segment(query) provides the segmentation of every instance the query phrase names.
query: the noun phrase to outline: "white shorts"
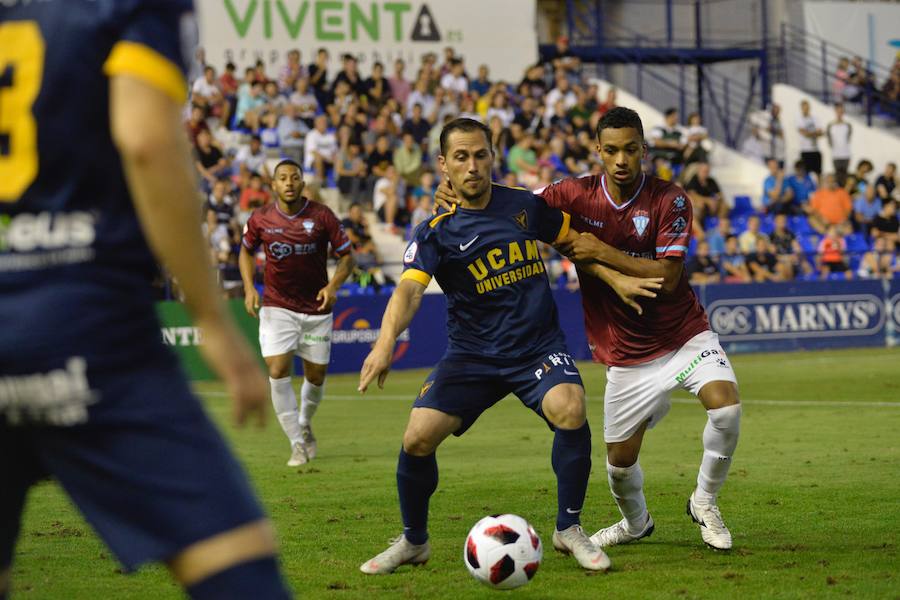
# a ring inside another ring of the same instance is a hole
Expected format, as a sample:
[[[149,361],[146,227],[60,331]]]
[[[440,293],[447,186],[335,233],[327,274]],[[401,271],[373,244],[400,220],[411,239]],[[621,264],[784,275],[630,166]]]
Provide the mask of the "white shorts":
[[[259,341],[263,357],[280,355],[293,352],[305,360],[315,364],[328,365],[330,358],[333,316],[331,313],[322,315],[313,315],[295,312],[284,308],[265,306],[260,309]]]
[[[604,438],[606,442],[620,442],[629,439],[644,422],[648,422],[648,429],[653,427],[669,412],[671,392],[680,386],[696,396],[705,384],[715,381],[737,382],[729,360],[719,343],[717,334],[711,331],[705,331],[693,337],[678,350],[642,364],[624,367],[608,367],[604,401]]]

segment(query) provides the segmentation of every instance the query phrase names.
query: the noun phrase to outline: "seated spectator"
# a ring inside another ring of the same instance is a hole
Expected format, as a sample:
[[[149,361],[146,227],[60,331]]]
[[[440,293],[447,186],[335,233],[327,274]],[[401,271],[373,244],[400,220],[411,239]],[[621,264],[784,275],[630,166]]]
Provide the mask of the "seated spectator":
[[[749,254],[746,259],[751,274],[754,281],[761,282],[779,281],[780,279],[777,270],[777,260],[770,250],[770,245],[767,239],[763,238],[757,238],[754,251]]]
[[[688,115],[688,124],[684,131],[684,137],[685,145],[682,157],[682,162],[687,169],[689,165],[708,162],[709,152],[712,148],[712,143],[710,142],[707,129],[702,124],[702,118],[699,113],[695,112]],[[688,173],[686,177],[692,177],[692,174]]]
[[[784,175],[784,172],[777,160],[770,158],[766,163],[769,170],[769,174],[763,182],[763,203],[766,208],[766,212],[770,214],[787,214],[791,215],[799,213],[798,208],[794,203],[794,191],[788,184]]]
[[[299,164],[303,163],[302,159],[304,143],[304,136],[309,132],[309,128],[306,124],[305,121],[298,117],[297,108],[294,104],[289,104],[284,107],[284,112],[278,121],[277,127],[277,131],[282,153]]]
[[[197,136],[200,131],[205,131],[210,132],[209,126],[206,119],[206,108],[198,104],[192,105],[190,116],[185,125],[190,141],[195,146],[197,142]]]
[[[307,76],[306,70],[301,61],[301,52],[297,49],[288,50],[286,62],[279,72],[278,81],[278,85],[282,93],[289,94],[293,91],[298,80]]]
[[[295,115],[304,122],[309,130],[314,126],[314,118],[321,108],[315,94],[310,90],[309,80],[305,77],[298,78],[294,86],[294,91],[289,98],[289,104],[294,106],[296,111]]]
[[[851,198],[852,199],[869,194],[874,196],[874,187],[870,186],[868,179],[869,174],[874,170],[872,163],[866,159],[861,159],[858,164],[856,171],[848,176],[844,186]]]
[[[327,175],[332,168],[337,155],[338,147],[337,139],[334,133],[328,130],[328,121],[326,115],[318,115],[314,121],[314,129],[306,135],[304,147],[304,171],[314,171],[316,179],[321,183],[326,181]]]
[[[678,111],[674,107],[665,111],[665,120],[663,124],[652,128],[647,140],[651,159],[658,157],[665,159],[672,167],[678,173],[686,144],[683,132],[678,123]]]
[[[376,113],[379,109],[385,105],[390,95],[390,85],[384,75],[384,68],[382,62],[375,62],[372,67],[371,76],[363,82],[362,88],[363,88],[362,102],[365,109],[371,113]]]
[[[852,279],[852,272],[849,270],[846,258],[846,242],[836,225],[830,225],[827,229],[826,235],[820,241],[817,250],[818,254],[817,259],[817,264],[823,279],[826,279],[832,273],[844,272],[847,279]]]
[[[739,246],[742,253],[749,255],[757,250],[759,240],[764,240],[768,246],[768,237],[764,234],[760,232],[760,219],[758,215],[753,215],[748,218],[747,225],[747,229],[738,237]]]
[[[726,249],[726,239],[732,235],[730,220],[726,217],[720,217],[716,228],[707,231],[705,238],[709,246],[711,256],[718,257],[724,253]]]
[[[376,181],[373,194],[373,207],[380,221],[386,225],[386,229],[394,234],[399,233],[399,227],[405,224],[408,220],[405,202],[405,184],[392,164],[387,165],[384,175]]]
[[[896,164],[892,162],[888,162],[885,167],[884,173],[877,178],[875,184],[876,195],[883,203],[893,198],[893,194],[896,187]]]
[[[378,135],[375,146],[367,158],[367,165],[370,179],[374,183],[375,179],[386,177],[388,167],[393,166],[394,152],[390,145],[390,138],[386,135]]]
[[[710,283],[718,283],[720,280],[720,268],[717,262],[710,256],[708,244],[704,241],[700,241],[697,245],[696,254],[688,260],[685,266],[685,270],[689,277],[689,282],[693,285],[700,285]]]
[[[259,122],[260,110],[266,105],[266,99],[263,92],[263,87],[262,83],[254,81],[255,82],[242,84],[239,89],[235,112],[235,119],[238,127],[249,130],[254,131],[259,128]]]
[[[794,162],[794,173],[785,179],[787,186],[793,191],[793,204],[799,209],[802,205],[807,203],[818,186],[812,176],[806,170],[805,163],[801,160]],[[794,214],[800,214],[801,210],[797,210]]]
[[[809,265],[805,259],[803,251],[795,235],[787,226],[787,217],[782,214],[775,216],[773,231],[770,238],[778,261],[777,270],[781,280],[789,281],[795,278],[798,269],[802,269],[806,273],[809,269]]]
[[[617,92],[616,87],[610,86],[607,91],[605,101],[598,105],[596,111],[601,117],[607,113],[608,111],[617,106]]]
[[[192,102],[206,107],[210,110],[211,114],[220,114],[224,100],[221,90],[219,89],[215,74],[215,69],[208,65],[204,67],[203,76],[195,80],[192,86],[191,93]]]
[[[393,158],[393,164],[401,176],[409,187],[413,187],[417,185],[422,168],[422,151],[420,146],[415,141],[411,133],[404,133],[402,137],[402,144],[394,151]]]
[[[337,180],[337,186],[341,194],[355,203],[362,201],[366,190],[367,170],[366,163],[362,158],[359,144],[350,142],[347,146],[339,151],[335,165],[335,172]]]
[[[226,180],[217,180],[213,186],[206,203],[206,228],[207,238],[211,248],[216,249],[223,248],[228,251],[237,239],[239,230],[236,223],[235,200],[228,192],[230,186]]]
[[[402,128],[402,133],[410,133],[418,144],[423,147],[423,151],[427,151],[427,141],[432,125],[423,115],[423,108],[421,104],[417,103],[412,106],[410,118],[405,121]]]
[[[432,218],[433,209],[432,196],[423,194],[417,197],[416,207],[412,213],[410,225],[414,230],[419,224]]]
[[[507,159],[507,167],[510,172],[514,173],[517,179],[525,184],[530,190],[537,181],[538,177],[537,157],[535,151],[533,150],[534,138],[533,134],[525,133],[517,143],[511,147]]]
[[[751,125],[751,134],[743,142],[740,147],[740,153],[744,156],[751,159],[760,164],[764,164],[767,157],[771,154],[770,149],[770,143],[764,139],[757,125]]]
[[[867,235],[872,226],[874,220],[882,210],[882,201],[874,192],[874,188],[872,188],[872,193],[859,196],[855,198],[853,205],[853,220],[854,230]]]
[[[267,204],[270,200],[270,193],[263,185],[262,178],[257,174],[253,174],[249,176],[249,184],[242,188],[239,200],[239,211],[238,220],[241,227],[245,224],[253,210]]]
[[[218,86],[228,104],[228,114],[222,117],[223,123],[227,124],[231,115],[234,111],[236,105],[239,86],[239,82],[235,76],[236,70],[236,66],[231,62],[226,63],[224,71],[218,81]]]
[[[587,172],[590,168],[590,150],[584,146],[574,134],[567,134],[565,140],[565,148],[563,154],[563,159],[569,173],[573,175],[578,175]]]
[[[394,72],[393,76],[388,78],[388,81],[392,96],[402,107],[406,107],[408,97],[412,89],[410,82],[406,80],[404,75],[405,69],[405,61],[399,58],[394,61]]]
[[[710,165],[704,162],[697,164],[696,173],[683,189],[689,193],[693,207],[694,219],[701,227],[705,217],[725,217],[728,213],[728,207],[722,196],[720,188],[716,181],[710,174]]]
[[[449,70],[440,78],[440,86],[450,92],[460,95],[467,94],[469,87],[469,82],[464,73],[465,69],[462,59],[454,57],[449,61]]]
[[[278,115],[273,112],[268,112],[261,117],[262,127],[259,132],[259,136],[264,149],[269,156],[277,157],[280,156],[280,148],[281,144],[278,132]]]
[[[808,207],[809,224],[817,231],[822,234],[826,232],[829,225],[835,225],[842,234],[849,233],[851,229],[849,220],[852,208],[852,202],[850,196],[845,189],[838,186],[835,175],[831,173],[824,175],[824,185],[814,193]]]
[[[492,118],[496,117],[500,119],[504,127],[509,127],[512,123],[515,117],[515,113],[509,103],[509,99],[506,93],[502,92],[495,92],[492,97],[491,104],[486,113],[485,120],[489,122]]]
[[[738,237],[729,234],[725,240],[725,252],[719,256],[720,262],[724,276],[724,281],[728,283],[748,283],[752,281],[752,278],[744,256],[740,251],[738,244]]]
[[[197,171],[202,178],[203,190],[208,193],[218,179],[228,175],[229,169],[229,163],[219,148],[213,144],[212,137],[208,130],[201,130],[197,137],[197,144],[194,150],[194,160]]]
[[[477,93],[479,97],[484,95],[490,89],[491,85],[489,78],[489,69],[487,65],[483,64],[478,67],[478,74],[476,78],[469,83],[469,89]]]
[[[864,278],[877,278],[890,279],[895,273],[900,272],[900,264],[897,260],[897,253],[893,246],[888,243],[886,238],[882,237],[874,239],[872,250],[868,252],[864,255],[860,265],[859,275]]]
[[[262,148],[261,137],[253,134],[248,145],[241,146],[236,155],[234,162],[241,169],[245,169],[252,174],[259,174],[264,180],[268,181],[269,177],[268,171],[265,163],[267,158],[266,151]]]
[[[342,224],[347,235],[353,246],[354,256],[358,262],[380,264],[381,260],[370,231],[368,223],[360,203],[354,201],[349,208],[347,218],[343,219]]]
[[[882,210],[874,220],[872,224],[871,235],[874,238],[885,238],[888,244],[894,244],[896,247],[900,242],[900,234],[897,233],[900,231],[900,221],[897,214],[897,201],[891,201],[883,204]]]

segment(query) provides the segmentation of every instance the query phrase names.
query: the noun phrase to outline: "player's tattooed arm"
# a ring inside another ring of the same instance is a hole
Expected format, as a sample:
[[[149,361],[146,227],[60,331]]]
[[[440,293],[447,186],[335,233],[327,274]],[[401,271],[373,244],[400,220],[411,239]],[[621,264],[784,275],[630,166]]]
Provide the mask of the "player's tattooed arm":
[[[319,308],[320,311],[330,309],[335,304],[337,296],[337,291],[346,280],[352,272],[356,264],[352,252],[348,252],[339,258],[339,260],[333,276],[325,287],[320,290],[317,295],[317,301],[321,301]]]
[[[650,259],[631,256],[603,242],[590,233],[582,233],[576,239],[560,245],[560,250],[580,266],[586,263],[599,263],[627,275],[642,278],[663,278],[661,291],[663,293],[672,293],[678,286],[683,268],[683,260],[676,258]]]
[[[365,392],[370,383],[377,378],[378,387],[382,389],[390,368],[394,350],[397,338],[409,325],[419,308],[426,286],[411,279],[405,279],[400,281],[390,299],[385,311],[379,336],[361,369],[358,391]]]

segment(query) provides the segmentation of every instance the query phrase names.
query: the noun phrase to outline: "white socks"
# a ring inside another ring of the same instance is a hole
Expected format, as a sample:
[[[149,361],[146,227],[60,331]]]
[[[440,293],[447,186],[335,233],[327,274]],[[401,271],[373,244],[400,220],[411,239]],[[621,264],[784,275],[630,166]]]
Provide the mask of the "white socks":
[[[324,383],[318,387],[304,378],[301,390],[301,404],[299,418],[299,422],[301,426],[305,426],[309,424],[318,407],[322,399],[324,390]]]
[[[276,415],[283,430],[292,444],[302,441],[298,407],[295,393],[292,387],[292,378],[290,376],[278,379],[269,378],[270,384],[272,401]]]
[[[708,420],[703,433],[703,442],[704,452],[697,480],[697,487],[694,493],[694,499],[699,504],[707,505],[716,503],[717,493],[724,483],[731,463],[731,459],[738,441],[742,408],[740,404],[736,404],[716,409],[707,410]]]
[[[620,511],[627,523],[629,531],[636,534],[642,530],[647,523],[648,515],[646,503],[642,488],[643,484],[643,475],[639,461],[629,467],[617,467],[612,465],[607,461],[607,467],[608,479],[611,491]]]

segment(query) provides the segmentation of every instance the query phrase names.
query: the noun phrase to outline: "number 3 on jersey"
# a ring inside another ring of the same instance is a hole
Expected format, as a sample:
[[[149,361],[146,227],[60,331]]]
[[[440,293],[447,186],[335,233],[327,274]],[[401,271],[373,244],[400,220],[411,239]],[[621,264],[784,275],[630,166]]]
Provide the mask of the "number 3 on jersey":
[[[31,110],[40,90],[44,62],[45,44],[37,23],[30,21],[0,23],[0,202],[17,202],[38,175],[37,123]]]

